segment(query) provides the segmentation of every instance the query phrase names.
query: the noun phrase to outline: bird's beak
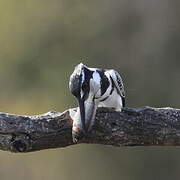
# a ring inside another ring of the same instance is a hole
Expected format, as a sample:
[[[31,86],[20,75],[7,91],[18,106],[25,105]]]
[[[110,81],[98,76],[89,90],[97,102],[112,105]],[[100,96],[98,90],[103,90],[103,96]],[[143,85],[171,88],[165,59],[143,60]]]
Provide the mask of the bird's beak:
[[[96,110],[95,106],[96,108],[94,101],[92,100],[87,100],[85,101],[81,99],[79,101],[80,114],[81,118],[82,128],[83,132],[86,133],[91,130],[91,128],[94,122],[94,119]]]
[[[81,121],[82,127],[83,132],[86,133],[87,132],[85,124],[85,111],[84,100],[81,98],[78,99],[78,100],[80,112]]]

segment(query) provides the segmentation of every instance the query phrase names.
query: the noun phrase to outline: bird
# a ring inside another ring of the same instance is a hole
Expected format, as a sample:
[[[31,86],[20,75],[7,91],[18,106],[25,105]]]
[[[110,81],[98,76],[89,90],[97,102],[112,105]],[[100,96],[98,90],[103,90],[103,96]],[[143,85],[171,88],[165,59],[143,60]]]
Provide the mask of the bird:
[[[120,75],[116,70],[112,69],[91,68],[87,66],[80,62],[75,68],[69,79],[69,88],[70,92],[74,95],[78,102],[78,106],[76,114],[73,120],[72,135],[73,142],[76,142],[85,135],[90,132],[94,124],[96,111],[98,107],[106,107],[113,108],[117,111],[121,111],[121,110],[125,105],[125,92],[124,88],[123,81]]]

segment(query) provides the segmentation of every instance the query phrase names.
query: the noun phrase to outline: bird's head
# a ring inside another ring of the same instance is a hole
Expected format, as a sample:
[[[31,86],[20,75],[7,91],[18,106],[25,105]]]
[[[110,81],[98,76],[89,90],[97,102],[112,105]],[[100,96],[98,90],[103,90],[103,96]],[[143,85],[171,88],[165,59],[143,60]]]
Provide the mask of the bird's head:
[[[96,110],[96,97],[100,88],[100,77],[98,73],[97,74],[96,69],[90,68],[89,68],[81,63],[75,67],[74,71],[70,77],[69,86],[69,88],[71,92],[76,98],[78,102],[79,106],[80,116],[80,127],[83,131],[85,133],[89,131],[90,131],[94,121],[94,118]]]

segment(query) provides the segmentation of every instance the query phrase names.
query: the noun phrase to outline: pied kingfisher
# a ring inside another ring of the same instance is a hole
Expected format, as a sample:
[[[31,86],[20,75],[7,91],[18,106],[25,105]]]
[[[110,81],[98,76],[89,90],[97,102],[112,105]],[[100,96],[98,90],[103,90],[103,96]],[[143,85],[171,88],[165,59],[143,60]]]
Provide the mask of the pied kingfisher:
[[[75,67],[74,71],[70,77],[69,88],[71,92],[77,99],[79,107],[78,108],[75,119],[73,121],[73,126],[72,131],[73,141],[76,142],[78,138],[85,134],[91,130],[94,123],[96,111],[97,107],[111,107],[118,111],[121,111],[121,108],[125,106],[125,94],[123,82],[121,77],[118,72],[112,69],[106,69],[90,68],[80,63]]]

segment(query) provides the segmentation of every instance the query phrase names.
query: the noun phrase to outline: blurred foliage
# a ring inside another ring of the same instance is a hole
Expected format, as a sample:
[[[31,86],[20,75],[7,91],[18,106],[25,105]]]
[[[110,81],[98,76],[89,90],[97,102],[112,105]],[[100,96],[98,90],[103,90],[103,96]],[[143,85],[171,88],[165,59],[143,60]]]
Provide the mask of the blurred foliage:
[[[0,90],[0,111],[22,114],[36,114],[53,110],[62,111],[70,107],[75,106],[76,102],[68,90],[68,79],[75,65],[82,61],[89,66],[116,69],[124,76],[128,106],[138,107],[146,105],[160,107],[165,106],[180,107],[179,81],[180,75],[180,53],[179,49],[180,43],[180,2],[176,0],[172,1],[166,0],[155,0],[148,1],[133,0],[92,1],[38,0],[25,1],[0,0],[0,81],[1,85]],[[12,154],[5,152],[0,152],[0,180],[25,180],[47,180],[51,179],[76,180],[97,180],[101,179],[106,180],[113,179],[134,180],[179,179],[179,169],[180,165],[179,148],[149,148],[114,148],[110,146],[88,145],[78,145],[61,149],[49,150],[25,154]]]

